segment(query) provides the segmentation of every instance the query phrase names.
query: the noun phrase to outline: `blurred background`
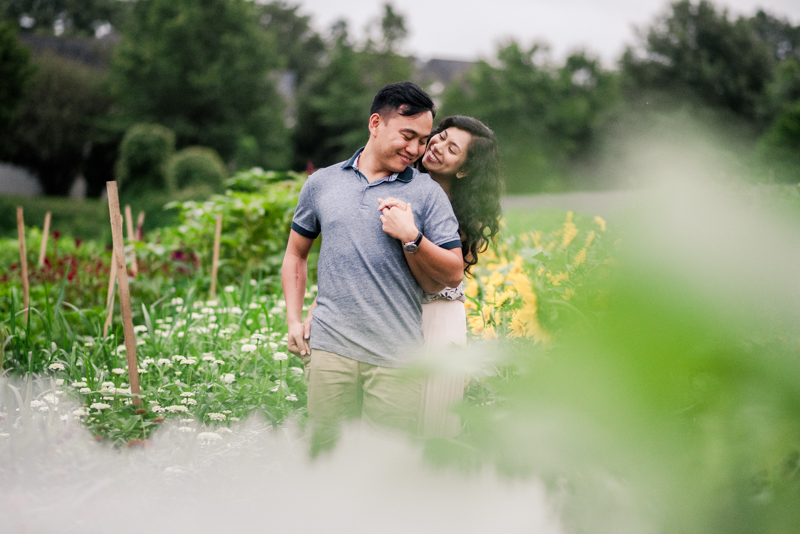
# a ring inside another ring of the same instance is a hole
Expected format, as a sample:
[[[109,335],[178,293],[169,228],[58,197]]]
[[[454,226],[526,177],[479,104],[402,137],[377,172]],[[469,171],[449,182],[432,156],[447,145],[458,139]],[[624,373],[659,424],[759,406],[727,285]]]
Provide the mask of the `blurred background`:
[[[504,157],[508,195],[619,190],[638,186],[643,176],[622,172],[617,163],[631,152],[631,141],[663,132],[665,118],[689,117],[715,133],[732,169],[730,178],[767,183],[800,182],[800,6],[790,2],[608,2],[601,4],[576,1],[559,4],[505,0],[492,5],[447,1],[430,5],[414,0],[383,3],[360,0],[348,3],[215,0],[0,0],[0,214],[0,233],[14,233],[11,206],[22,203],[35,219],[49,209],[60,223],[93,219],[108,179],[120,180],[124,201],[149,212],[146,228],[169,222],[160,208],[168,199],[201,199],[220,189],[227,175],[256,166],[271,170],[309,171],[345,159],[365,142],[365,122],[371,97],[384,83],[414,79],[436,98],[439,118],[456,113],[479,117],[497,132]],[[97,229],[77,223],[67,233],[90,238]]]

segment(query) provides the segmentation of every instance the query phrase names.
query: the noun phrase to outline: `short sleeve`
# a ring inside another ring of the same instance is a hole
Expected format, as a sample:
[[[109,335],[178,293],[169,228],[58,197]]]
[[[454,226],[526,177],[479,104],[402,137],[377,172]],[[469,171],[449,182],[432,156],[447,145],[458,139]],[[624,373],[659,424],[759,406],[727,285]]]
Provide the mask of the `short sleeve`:
[[[302,187],[299,195],[297,207],[292,222],[291,228],[304,237],[314,239],[320,234],[320,228],[318,215],[314,201],[314,181],[310,177]]]
[[[461,248],[461,239],[458,231],[459,227],[458,222],[454,214],[450,201],[442,188],[437,185],[431,195],[426,207],[425,217],[423,222],[424,228],[424,236],[439,247],[447,249]]]

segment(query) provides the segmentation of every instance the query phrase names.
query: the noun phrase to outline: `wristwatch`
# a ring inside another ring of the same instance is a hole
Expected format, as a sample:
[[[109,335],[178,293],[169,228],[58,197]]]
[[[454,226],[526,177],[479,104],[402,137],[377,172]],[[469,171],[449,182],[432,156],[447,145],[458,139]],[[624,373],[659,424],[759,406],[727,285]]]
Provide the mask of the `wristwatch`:
[[[403,244],[403,248],[405,252],[412,253],[416,253],[422,240],[423,236],[422,232],[418,232],[417,237],[413,241],[405,242]]]

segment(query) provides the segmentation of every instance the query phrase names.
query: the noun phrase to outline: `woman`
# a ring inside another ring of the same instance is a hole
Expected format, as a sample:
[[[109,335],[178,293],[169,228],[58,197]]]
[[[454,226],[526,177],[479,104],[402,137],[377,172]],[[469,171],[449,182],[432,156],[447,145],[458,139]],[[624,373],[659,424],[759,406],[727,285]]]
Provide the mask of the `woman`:
[[[466,274],[470,274],[471,267],[477,263],[478,255],[486,249],[499,230],[500,202],[502,183],[499,175],[497,142],[493,132],[479,120],[464,116],[445,117],[433,131],[424,155],[417,163],[419,169],[429,174],[447,193],[459,223]],[[456,288],[447,288],[437,294],[424,294],[422,324],[426,348],[439,348],[466,343],[466,315],[464,305],[465,299],[463,284]],[[458,434],[460,427],[459,417],[450,412],[450,406],[463,398],[464,374],[435,373],[428,377],[424,386],[420,410],[419,426],[422,434],[431,437],[449,438]]]

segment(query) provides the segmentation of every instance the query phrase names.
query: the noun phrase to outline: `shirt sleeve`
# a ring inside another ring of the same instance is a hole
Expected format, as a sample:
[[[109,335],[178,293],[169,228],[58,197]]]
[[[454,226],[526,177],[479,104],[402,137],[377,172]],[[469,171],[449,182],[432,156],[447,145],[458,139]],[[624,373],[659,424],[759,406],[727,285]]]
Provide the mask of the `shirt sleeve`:
[[[453,212],[451,203],[441,187],[437,185],[427,204],[423,223],[424,229],[423,233],[425,237],[438,246],[445,249],[451,249],[462,247],[460,236],[458,231],[459,227],[458,222]]]
[[[291,228],[304,237],[314,239],[320,234],[320,227],[318,215],[314,201],[314,180],[310,177],[303,186],[299,195],[297,207],[292,222]]]

